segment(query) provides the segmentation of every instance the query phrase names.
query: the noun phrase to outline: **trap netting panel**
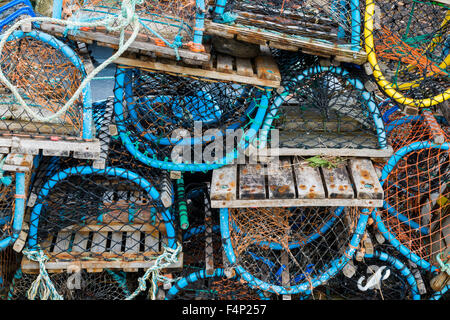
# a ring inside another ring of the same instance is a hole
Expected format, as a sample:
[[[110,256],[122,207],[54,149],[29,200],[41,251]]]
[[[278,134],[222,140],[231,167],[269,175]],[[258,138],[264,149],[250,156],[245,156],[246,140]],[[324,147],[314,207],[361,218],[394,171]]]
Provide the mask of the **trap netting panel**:
[[[14,274],[16,270],[20,264],[20,256],[11,248],[13,247],[9,247],[4,250],[0,252],[0,300],[5,300],[9,286],[13,278]]]
[[[431,1],[414,1],[410,0],[398,2],[383,0],[367,0],[365,23],[365,35],[364,39],[369,61],[374,69],[374,76],[382,90],[401,104],[424,106],[434,105],[448,98],[449,94],[448,86],[450,66],[449,35],[450,5]],[[407,99],[416,99],[414,103]]]
[[[317,284],[317,278],[324,276],[337,261],[342,259],[344,252],[349,246],[350,240],[355,232],[359,216],[357,208],[307,207],[293,207],[291,208],[262,208],[228,209],[229,215],[228,227],[232,250],[235,257],[235,265],[240,266],[253,277],[250,285],[261,285],[261,281],[268,284],[269,288],[278,286],[288,290],[295,286],[306,283],[308,288],[314,288]],[[226,242],[226,228],[221,228],[222,236]],[[227,252],[228,259],[232,256]]]
[[[346,273],[342,272],[325,284],[314,289],[310,295],[301,297],[304,299],[314,300],[410,300],[418,298],[417,282],[406,260],[392,246],[384,245],[380,245],[375,247],[376,252],[372,255],[366,255],[359,261],[354,258],[349,264],[351,271]]]
[[[204,51],[202,44],[203,23],[205,7],[204,0],[189,1],[183,0],[167,0],[163,1],[151,0],[145,0],[136,4],[134,13],[138,16],[141,28],[137,40],[143,42],[149,42],[161,46],[166,46],[176,49],[182,47],[186,47],[196,51]],[[131,2],[126,3],[116,0],[90,0],[86,1],[72,0],[59,0],[63,2],[62,13],[62,19],[66,20],[86,22],[93,22],[100,19],[119,17],[123,5],[131,7]],[[101,26],[90,28],[83,28],[83,30],[98,31],[105,31],[105,26]],[[129,24],[125,29],[125,33],[131,34],[134,28]],[[118,27],[121,21],[117,20],[109,26],[111,28]],[[119,35],[119,31],[113,31],[117,36]]]
[[[362,82],[352,74],[338,67],[322,67],[315,65],[308,67],[308,63],[300,57],[291,67],[284,70],[285,75],[290,73],[282,83],[284,90],[277,91],[267,113],[263,128],[273,128],[278,135],[274,137],[273,132],[269,138],[274,148],[278,143],[280,148],[297,148],[306,149],[329,148],[364,149],[382,149],[386,148],[385,132],[380,113],[375,103],[373,95],[364,89]],[[286,58],[282,56],[277,60],[282,63]]]
[[[25,34],[18,32],[13,33],[3,48],[0,58],[0,66],[6,78],[16,90],[27,106],[23,106],[19,99],[11,92],[4,83],[0,83],[0,132],[36,135],[49,135],[81,137],[83,129],[83,112],[88,110],[90,106],[84,105],[82,95],[67,108],[63,108],[78,88],[84,76],[84,70],[78,57],[69,47],[51,36],[37,31]]]
[[[121,271],[114,271],[108,269],[97,273],[89,273],[84,270],[72,273],[50,273],[49,277],[57,292],[62,296],[64,300],[123,300],[128,297],[134,288],[138,287],[137,277],[135,273],[128,273]],[[47,300],[41,292],[34,292],[30,289],[33,283],[37,278],[39,274],[26,274],[19,268],[16,272],[9,288],[8,296],[8,300]]]
[[[162,73],[118,67],[116,71],[115,100],[115,120],[122,140],[132,153],[140,153],[143,158],[147,158],[146,163],[152,166],[165,167],[164,161],[175,165],[169,169],[184,170],[182,166],[192,164],[188,170],[197,171],[196,164],[213,164],[223,162],[225,156],[245,148],[247,144],[242,144],[242,138],[249,127],[258,130],[266,110],[267,100],[265,91],[249,85],[242,85],[229,82],[218,82],[207,79],[193,78]]]
[[[216,0],[216,13],[222,13],[219,17],[225,23],[233,22],[237,25],[242,25],[260,31],[271,32],[296,38],[311,38],[330,43],[347,44],[352,41],[352,33],[354,34],[357,47],[359,43],[360,14],[357,7],[350,3],[352,1],[316,0],[309,1],[299,0],[271,0],[267,1],[259,0],[227,0],[227,1]],[[223,1],[227,4],[223,7]]]
[[[383,170],[382,182],[385,195],[385,201],[382,210],[377,210],[377,216],[386,228],[382,233],[390,241],[398,240],[406,249],[409,257],[413,254],[437,267],[436,255],[443,253],[442,260],[448,256],[449,242],[448,233],[450,226],[450,215],[448,204],[449,194],[448,183],[450,175],[448,143],[448,136],[439,127],[432,129],[422,117],[404,117],[390,122],[389,140],[399,155],[391,158]],[[443,144],[432,144],[434,138],[437,133],[445,140]]]
[[[39,192],[30,220],[29,246],[33,247],[37,244],[50,256],[63,255],[68,258],[77,258],[87,255],[97,258],[119,258],[127,256],[128,261],[149,259],[164,252],[164,246],[175,247],[175,238],[174,223],[171,211],[163,206],[158,189],[162,186],[163,175],[135,162],[117,141],[110,143],[110,149],[105,169],[95,169],[88,165],[83,165],[79,160],[58,158],[59,164],[45,164],[46,161],[56,161],[52,158],[44,159],[40,165],[43,171],[53,167],[51,174],[43,174],[47,177],[41,181],[42,185],[36,188]],[[60,168],[55,170],[55,165]]]
[[[6,30],[19,18],[24,17],[27,15],[33,16],[35,15],[32,8],[31,4],[27,1],[15,0],[0,6],[0,34]]]

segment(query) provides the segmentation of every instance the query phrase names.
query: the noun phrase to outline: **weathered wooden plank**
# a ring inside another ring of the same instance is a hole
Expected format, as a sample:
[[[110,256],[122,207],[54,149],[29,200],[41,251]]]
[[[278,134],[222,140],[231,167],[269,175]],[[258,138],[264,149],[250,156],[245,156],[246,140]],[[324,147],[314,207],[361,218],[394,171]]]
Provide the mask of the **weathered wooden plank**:
[[[132,232],[138,230],[144,232],[154,232],[158,231],[166,235],[165,225],[162,223],[157,225],[153,225],[149,223],[139,224],[124,224],[122,223],[112,222],[106,225],[102,224],[96,224],[88,225],[81,227],[81,229],[79,225],[74,225],[66,227],[60,231],[70,231],[74,230],[80,233],[99,232],[97,231],[110,232]]]
[[[269,198],[276,199],[295,198],[295,190],[293,173],[291,161],[289,157],[284,157],[276,161],[269,162],[267,166],[268,188]]]
[[[111,232],[111,242],[109,250],[111,252],[118,253],[122,252],[123,233],[121,232]]]
[[[237,165],[229,165],[218,169],[214,170],[212,175],[211,190],[211,200],[236,200],[237,176]]]
[[[290,288],[290,278],[289,261],[289,257],[287,252],[283,249],[281,252],[281,263],[284,267],[284,268],[281,275],[282,281],[282,286],[285,288]],[[291,296],[289,295],[283,295],[283,300],[291,300]]]
[[[251,61],[249,60],[251,59],[236,58],[236,64],[237,74],[244,76],[251,77],[255,76],[254,75],[254,73]]]
[[[354,198],[354,193],[350,179],[347,170],[346,166],[342,165],[342,166],[335,168],[330,169],[323,167],[321,168],[325,182],[325,186],[328,198],[343,199],[350,199]]]
[[[5,171],[12,171],[29,172],[31,169],[33,165],[33,155],[25,154],[17,154],[11,153],[6,156],[6,158],[3,167],[4,172]]]
[[[67,251],[69,247],[72,234],[72,232],[59,232],[57,235],[57,237],[53,251],[53,253],[67,252],[65,251]]]
[[[239,166],[239,175],[240,173],[239,182],[239,199],[266,199],[265,180],[265,175],[264,177],[265,170],[264,166],[260,164],[246,164]]]
[[[360,199],[383,199],[383,190],[380,183],[374,168],[372,161],[368,159],[349,159],[349,172],[353,179],[354,185],[356,192],[356,197]]]
[[[223,55],[219,54],[218,56],[217,54],[217,71],[221,72],[230,73],[230,74],[233,73],[233,59],[232,57],[227,55]]]
[[[299,199],[325,199],[325,192],[322,180],[319,169],[311,166],[307,161],[301,160],[294,156],[293,163],[294,171],[296,180],[297,192]]]
[[[91,248],[90,247],[90,252],[95,253],[102,253],[106,251],[107,237],[107,232],[94,232],[93,234]]]
[[[160,237],[159,233],[147,233],[145,234],[144,245],[144,252],[148,252],[150,251],[154,252],[158,252],[161,250],[160,246],[160,242],[159,237]]]
[[[264,157],[277,156],[310,156],[321,155],[325,156],[348,157],[355,157],[384,158],[388,158],[393,154],[393,150],[391,146],[386,149],[374,149],[364,148],[360,149],[352,148],[310,148],[312,149],[283,147],[279,148],[265,149],[258,150],[258,156]]]

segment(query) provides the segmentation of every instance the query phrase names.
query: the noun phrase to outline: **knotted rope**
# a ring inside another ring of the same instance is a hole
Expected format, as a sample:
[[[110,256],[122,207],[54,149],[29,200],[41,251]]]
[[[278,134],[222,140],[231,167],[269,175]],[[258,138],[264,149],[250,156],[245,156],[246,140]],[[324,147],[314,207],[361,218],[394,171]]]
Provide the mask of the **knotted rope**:
[[[63,300],[63,298],[56,290],[46,270],[45,266],[45,262],[49,259],[39,247],[38,249],[24,249],[23,254],[30,260],[35,261],[39,263],[40,271],[39,275],[36,279],[31,285],[27,292],[27,296],[29,300],[34,300],[39,293],[40,300],[48,300],[49,298],[53,300]]]
[[[174,249],[164,246],[164,251],[156,260],[154,265],[148,269],[143,276],[138,279],[139,287],[125,300],[131,300],[135,298],[141,291],[145,291],[147,287],[146,282],[151,274],[151,285],[150,289],[151,295],[151,299],[155,300],[158,288],[157,282],[169,283],[179,280],[177,279],[171,279],[160,275],[160,270],[169,266],[170,265],[178,262],[178,256],[181,251],[182,247],[178,242],[177,247]]]
[[[443,256],[443,251],[436,256],[436,259],[438,263],[439,263],[441,272],[446,272],[449,276],[450,274],[450,259],[446,259],[446,262],[444,263],[441,258],[442,254]]]

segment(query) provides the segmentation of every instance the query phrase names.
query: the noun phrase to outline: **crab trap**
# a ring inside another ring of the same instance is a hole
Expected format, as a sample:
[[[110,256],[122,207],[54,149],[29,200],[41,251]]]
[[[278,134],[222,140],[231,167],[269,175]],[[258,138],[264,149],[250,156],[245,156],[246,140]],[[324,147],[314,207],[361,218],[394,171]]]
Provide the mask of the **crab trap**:
[[[127,49],[142,52],[148,55],[159,56],[182,59],[193,64],[200,64],[208,61],[210,56],[203,44],[204,21],[207,5],[204,0],[189,1],[181,0],[167,0],[163,1],[149,0],[142,1],[92,0],[87,1],[71,0],[67,1],[59,0],[53,3],[53,18],[62,19],[69,23],[63,24],[52,21],[46,21],[42,23],[40,28],[45,31],[57,35],[63,35],[75,40],[90,43],[95,41],[100,45],[118,49],[123,38],[130,39],[133,34],[137,32],[137,36]],[[79,23],[80,25],[70,24]]]
[[[215,7],[212,13],[212,21],[206,21],[206,33],[247,42],[265,45],[275,48],[294,51],[301,49],[302,52],[325,57],[333,57],[339,61],[363,64],[366,60],[366,55],[360,46],[361,17],[358,0],[346,0],[342,1],[328,0],[313,0],[309,1],[297,0],[268,1],[258,0],[254,1],[246,0],[215,0]]]
[[[450,220],[448,201],[449,195],[448,183],[450,174],[449,165],[449,148],[448,137],[438,124],[429,110],[423,110],[419,116],[406,116],[399,114],[390,117],[387,127],[388,136],[395,152],[382,169],[381,183],[385,192],[385,199],[382,208],[373,210],[372,215],[377,224],[377,228],[386,239],[405,256],[420,267],[430,271],[444,271],[447,262],[448,264]],[[434,286],[436,291],[441,290],[449,276],[442,272],[443,282]]]
[[[280,84],[280,76],[277,66],[270,56],[260,56],[255,59],[256,72],[254,72],[250,60],[241,59],[234,64],[230,56],[218,55],[216,60],[212,62],[211,69],[195,68],[127,57],[122,57],[116,60],[117,66],[114,91],[115,97],[114,113],[117,130],[122,142],[130,153],[146,165],[172,171],[207,171],[232,162],[240,156],[257,135],[267,109],[273,88]]]
[[[110,139],[104,168],[100,169],[93,168],[92,162],[68,158],[48,157],[43,159],[39,166],[36,181],[33,186],[33,196],[27,205],[32,207],[29,220],[30,226],[28,237],[27,248],[28,253],[21,263],[22,272],[29,274],[40,270],[38,262],[43,253],[47,258],[45,268],[50,272],[67,269],[74,265],[89,272],[111,269],[122,269],[127,272],[136,271],[141,268],[146,269],[163,262],[165,256],[174,254],[173,262],[164,265],[168,268],[179,268],[182,264],[182,254],[177,239],[174,215],[170,207],[172,202],[172,189],[168,179],[163,172],[152,170],[134,160],[118,141]]]
[[[423,107],[429,107],[439,104],[450,97],[450,90],[448,86],[450,66],[450,35],[449,31],[450,7],[448,1],[412,1],[366,0],[364,37],[365,47],[375,80],[384,93],[401,105],[414,108]]]
[[[33,8],[31,4],[28,0],[14,0],[0,7],[0,32],[8,28],[15,20],[19,18],[30,17],[34,17],[35,15]]]
[[[128,273],[121,271],[105,269],[104,271],[96,273],[89,273],[84,270],[68,273],[51,273],[49,277],[54,286],[56,292],[65,300],[123,300],[129,296],[131,291],[137,286],[137,277],[132,273]],[[47,300],[51,295],[50,291],[46,292],[30,289],[38,275],[24,273],[19,267],[15,273],[7,294],[7,300]]]
[[[77,158],[92,159],[99,157],[99,142],[95,137],[95,131],[93,125],[90,86],[88,82],[80,93],[79,87],[86,74],[83,63],[74,51],[68,46],[52,36],[36,30],[30,32],[14,31],[6,41],[0,57],[3,78],[0,86],[0,147],[3,153],[38,154],[41,150],[44,155],[73,156]],[[82,95],[75,95],[77,91]]]

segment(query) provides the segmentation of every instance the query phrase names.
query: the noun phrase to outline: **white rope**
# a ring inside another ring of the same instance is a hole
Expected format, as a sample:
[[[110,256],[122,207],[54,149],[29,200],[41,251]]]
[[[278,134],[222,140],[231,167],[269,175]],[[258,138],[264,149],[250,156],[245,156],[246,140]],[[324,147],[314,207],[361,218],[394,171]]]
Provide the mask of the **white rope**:
[[[139,33],[141,26],[138,18],[135,12],[135,5],[142,2],[142,0],[124,0],[122,3],[122,10],[120,15],[116,16],[109,16],[96,22],[80,22],[64,20],[46,17],[32,17],[20,20],[13,25],[4,33],[0,43],[0,55],[2,54],[4,46],[11,34],[22,25],[31,22],[46,22],[62,24],[74,27],[91,27],[106,26],[108,31],[115,31],[120,30],[120,41],[118,51],[91,72],[82,82],[69,101],[59,110],[50,116],[44,117],[34,112],[25,102],[16,88],[5,76],[0,65],[0,80],[11,92],[17,99],[19,103],[30,115],[33,120],[40,121],[50,122],[60,116],[70,108],[80,95],[82,91],[95,76],[115,60],[122,55],[134,41]],[[133,33],[127,41],[123,44],[125,28],[130,25],[133,27]],[[117,26],[113,25],[117,22]]]

